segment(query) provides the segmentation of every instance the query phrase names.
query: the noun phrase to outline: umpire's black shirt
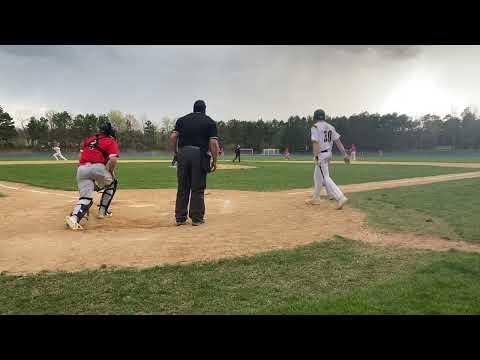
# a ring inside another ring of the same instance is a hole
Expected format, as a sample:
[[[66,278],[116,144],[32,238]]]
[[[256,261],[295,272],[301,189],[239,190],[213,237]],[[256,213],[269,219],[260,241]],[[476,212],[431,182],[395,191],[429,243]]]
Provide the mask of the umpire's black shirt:
[[[203,113],[197,112],[193,112],[178,119],[175,125],[174,131],[178,133],[178,147],[181,148],[185,146],[198,146],[202,151],[207,152],[209,149],[209,140],[212,138],[218,138],[217,130],[217,126],[213,119]]]

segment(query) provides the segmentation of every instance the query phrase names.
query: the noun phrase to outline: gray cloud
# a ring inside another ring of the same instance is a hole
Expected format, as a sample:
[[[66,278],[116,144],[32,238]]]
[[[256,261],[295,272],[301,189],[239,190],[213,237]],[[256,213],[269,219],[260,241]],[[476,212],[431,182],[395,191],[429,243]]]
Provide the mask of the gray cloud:
[[[233,117],[248,120],[277,118],[284,119],[293,114],[308,115],[317,107],[322,107],[332,114],[349,114],[366,110],[371,112],[382,111],[387,99],[398,112],[409,111],[408,107],[395,97],[395,91],[406,80],[421,73],[434,78],[438,83],[455,92],[461,99],[469,91],[472,99],[479,93],[470,83],[475,76],[480,47],[456,47],[455,53],[448,47],[328,45],[324,46],[0,46],[0,102],[8,112],[22,116],[29,113],[37,114],[45,109],[66,110],[75,113],[104,113],[114,109],[140,116],[145,113],[150,119],[159,121],[165,115],[175,117],[190,111],[193,101],[198,98],[205,99],[211,115],[218,120],[227,120]]]
[[[334,48],[349,52],[356,54],[365,54],[372,53],[385,58],[402,60],[410,58],[414,58],[421,54],[422,50],[420,46],[394,45],[382,45],[384,46],[376,45],[371,46],[365,45],[341,45],[337,46],[331,46]]]

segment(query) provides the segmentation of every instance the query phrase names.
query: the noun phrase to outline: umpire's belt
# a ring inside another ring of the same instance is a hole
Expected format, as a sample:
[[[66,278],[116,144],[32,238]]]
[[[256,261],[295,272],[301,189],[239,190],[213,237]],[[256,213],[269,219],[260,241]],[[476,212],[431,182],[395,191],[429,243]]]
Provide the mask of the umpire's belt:
[[[319,152],[324,153],[331,151],[329,150],[324,150]]]
[[[196,146],[187,145],[180,148],[183,149],[188,148],[200,150],[200,147]]]

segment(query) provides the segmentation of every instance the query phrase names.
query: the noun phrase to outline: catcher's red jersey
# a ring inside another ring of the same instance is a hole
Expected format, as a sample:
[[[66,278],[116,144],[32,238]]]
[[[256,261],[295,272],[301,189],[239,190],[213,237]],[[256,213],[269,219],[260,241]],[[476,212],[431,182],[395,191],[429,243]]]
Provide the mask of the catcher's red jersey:
[[[106,164],[110,157],[118,157],[119,155],[118,143],[116,141],[113,137],[102,134],[88,136],[83,142],[81,152],[80,164],[91,163],[99,163]]]

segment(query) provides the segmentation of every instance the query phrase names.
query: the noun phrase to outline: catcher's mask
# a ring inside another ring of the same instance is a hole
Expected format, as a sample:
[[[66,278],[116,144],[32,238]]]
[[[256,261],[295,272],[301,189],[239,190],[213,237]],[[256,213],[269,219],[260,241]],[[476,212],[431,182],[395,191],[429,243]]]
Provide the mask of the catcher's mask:
[[[316,121],[325,121],[325,114],[324,110],[319,109],[314,112],[313,119]]]
[[[106,121],[108,122],[102,122],[99,126],[99,128],[100,132],[106,135],[111,136],[114,138],[116,138],[116,131],[115,129],[110,122]]]

